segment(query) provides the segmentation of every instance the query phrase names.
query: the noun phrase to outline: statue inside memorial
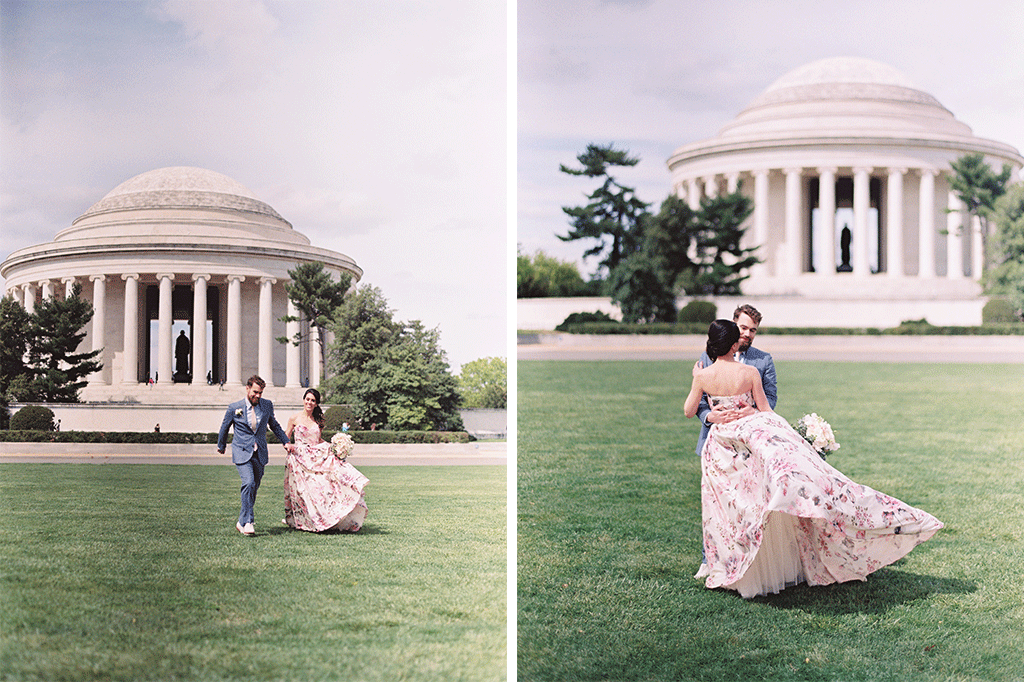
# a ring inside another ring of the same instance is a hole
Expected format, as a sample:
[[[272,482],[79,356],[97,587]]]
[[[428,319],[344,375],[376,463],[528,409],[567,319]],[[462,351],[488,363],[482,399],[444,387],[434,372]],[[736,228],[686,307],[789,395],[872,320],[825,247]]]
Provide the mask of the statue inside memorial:
[[[841,234],[840,244],[841,248],[841,263],[837,268],[837,272],[852,272],[851,259],[851,248],[852,234],[848,225],[844,225]]]
[[[176,382],[189,382],[191,378],[189,374],[189,364],[190,342],[183,329],[176,340],[175,347],[175,357],[176,361],[173,379]]]

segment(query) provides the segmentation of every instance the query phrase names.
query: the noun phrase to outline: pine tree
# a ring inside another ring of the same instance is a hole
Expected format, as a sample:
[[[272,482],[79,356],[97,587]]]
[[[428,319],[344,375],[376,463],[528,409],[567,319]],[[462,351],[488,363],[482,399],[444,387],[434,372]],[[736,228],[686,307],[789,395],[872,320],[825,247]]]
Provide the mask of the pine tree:
[[[997,175],[984,160],[982,153],[964,155],[950,164],[954,174],[950,176],[950,185],[970,215],[978,218],[980,223],[982,244],[982,268],[987,272],[991,258],[989,242],[991,220],[995,211],[996,203],[1002,195],[1006,193],[1008,183],[1012,170],[1009,164],[1004,164],[1001,172]]]
[[[316,329],[321,368],[327,368],[326,333],[337,310],[344,300],[352,284],[352,276],[344,272],[336,283],[331,276],[323,267],[322,262],[300,264],[288,272],[291,282],[285,284],[285,290],[289,298],[311,327]],[[298,346],[304,339],[304,334],[299,330],[292,339],[281,337],[277,341],[284,343],[289,341]],[[280,319],[287,323],[301,320],[300,318],[286,315]]]
[[[80,353],[75,352],[86,336],[85,327],[92,318],[94,312],[91,303],[81,298],[82,285],[75,283],[70,296],[64,298],[52,297],[43,301],[36,307],[29,324],[29,341],[28,364],[33,376],[29,386],[30,399],[43,402],[78,402],[78,392],[87,385],[86,376],[102,369],[102,362],[94,359],[100,354],[99,350]]]
[[[745,248],[740,245],[745,229],[740,226],[753,211],[753,202],[738,191],[731,194],[703,199],[697,218],[699,229],[697,237],[697,259],[699,270],[693,291],[687,292],[692,294],[737,295],[741,293],[740,283],[750,276],[744,272],[760,261],[753,254],[758,247]]]
[[[25,361],[28,345],[31,315],[9,295],[0,300],[0,337],[3,341],[0,345],[0,397],[16,401],[26,399],[32,374]]]
[[[628,155],[627,151],[614,149],[614,145],[602,146],[590,144],[585,152],[576,156],[583,168],[575,169],[560,164],[560,171],[572,175],[604,179],[600,186],[586,197],[591,201],[584,207],[563,207],[563,211],[571,218],[572,230],[565,236],[557,235],[562,241],[572,241],[582,239],[595,239],[599,243],[583,253],[585,258],[607,252],[599,265],[612,271],[624,257],[636,250],[638,237],[637,224],[647,212],[648,205],[635,197],[634,189],[620,184],[609,174],[609,167],[631,167],[639,163],[639,159]]]

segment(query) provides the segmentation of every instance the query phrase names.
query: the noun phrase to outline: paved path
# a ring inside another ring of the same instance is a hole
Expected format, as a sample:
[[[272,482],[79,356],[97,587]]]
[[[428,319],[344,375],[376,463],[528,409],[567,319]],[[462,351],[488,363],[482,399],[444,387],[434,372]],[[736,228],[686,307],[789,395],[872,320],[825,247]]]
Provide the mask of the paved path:
[[[763,334],[757,337],[755,346],[770,353],[776,361],[911,362],[942,363],[993,363],[1024,364],[1024,336],[775,336]],[[704,349],[706,337],[702,335],[581,335],[553,333],[537,335],[535,343],[520,344],[517,348],[517,360],[696,360]]]
[[[0,443],[0,463],[118,463],[231,465],[230,454],[218,455],[215,445],[39,443]],[[372,444],[357,445],[349,461],[356,466],[494,465],[505,466],[507,462],[507,442],[479,441],[467,444]],[[283,465],[285,460],[283,449],[277,444],[270,447],[270,465]]]

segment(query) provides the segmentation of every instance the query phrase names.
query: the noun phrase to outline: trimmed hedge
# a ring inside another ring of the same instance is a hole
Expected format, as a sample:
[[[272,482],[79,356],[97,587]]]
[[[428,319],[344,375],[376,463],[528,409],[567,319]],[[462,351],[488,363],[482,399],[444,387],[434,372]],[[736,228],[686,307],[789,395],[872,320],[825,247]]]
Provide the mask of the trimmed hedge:
[[[55,416],[53,411],[47,407],[35,405],[29,405],[20,409],[11,417],[10,424],[10,428],[21,430],[33,430],[43,432],[50,432],[55,431]]]
[[[827,335],[836,336],[859,335],[926,335],[949,336],[977,335],[981,336],[998,335],[1024,335],[1024,324],[1016,323],[987,324],[980,326],[936,326],[920,321],[905,321],[900,326],[892,328],[795,327],[761,327],[758,335]],[[566,332],[575,334],[636,335],[707,335],[708,325],[703,323],[675,323],[623,324],[582,323],[569,326]]]
[[[218,433],[154,432],[113,432],[69,431],[51,432],[27,430],[0,431],[0,442],[106,443],[173,444],[203,444],[216,445]],[[349,431],[356,444],[391,444],[469,443],[473,438],[466,432],[390,431]],[[268,432],[268,443],[279,443],[275,435]],[[324,439],[328,441],[335,431],[324,431]]]

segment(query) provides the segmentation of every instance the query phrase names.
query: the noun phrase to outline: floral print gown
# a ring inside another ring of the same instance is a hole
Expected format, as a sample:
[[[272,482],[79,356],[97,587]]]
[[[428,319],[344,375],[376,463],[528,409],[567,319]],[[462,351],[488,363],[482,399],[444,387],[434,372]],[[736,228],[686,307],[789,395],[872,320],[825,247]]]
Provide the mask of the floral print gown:
[[[367,514],[364,492],[368,479],[351,465],[338,459],[330,450],[330,443],[321,440],[320,429],[297,424],[294,428],[292,439],[296,446],[287,458],[284,482],[285,522],[290,527],[308,531],[338,530],[355,532],[361,528]]]
[[[772,412],[761,412],[728,424],[714,424],[701,455],[703,535],[706,562],[696,577],[706,577],[706,588],[722,587],[738,591],[745,598],[781,591],[784,587],[806,581],[810,586],[865,579],[868,574],[903,557],[918,544],[927,540],[944,525],[930,514],[851,480],[829,464],[780,416]],[[736,406],[755,405],[751,393],[712,399]]]

